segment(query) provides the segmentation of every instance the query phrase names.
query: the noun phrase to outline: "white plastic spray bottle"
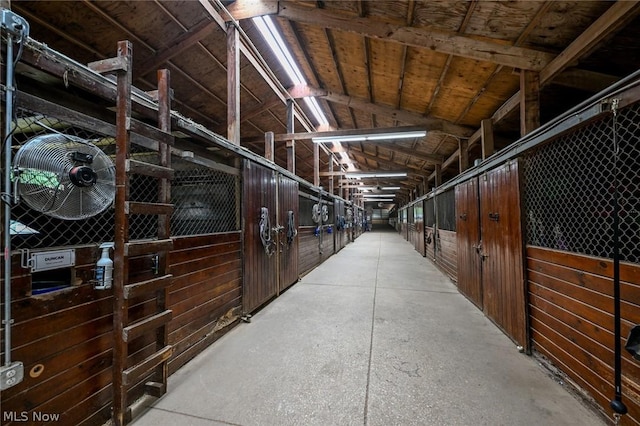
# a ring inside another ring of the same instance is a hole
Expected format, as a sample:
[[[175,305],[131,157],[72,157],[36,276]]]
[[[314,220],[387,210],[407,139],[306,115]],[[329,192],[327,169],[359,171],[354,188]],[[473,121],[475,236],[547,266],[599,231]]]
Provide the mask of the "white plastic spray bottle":
[[[94,288],[100,290],[108,289],[112,287],[113,262],[110,256],[109,250],[114,247],[114,242],[105,242],[98,247],[102,250],[102,254],[96,265],[95,280],[95,284]]]

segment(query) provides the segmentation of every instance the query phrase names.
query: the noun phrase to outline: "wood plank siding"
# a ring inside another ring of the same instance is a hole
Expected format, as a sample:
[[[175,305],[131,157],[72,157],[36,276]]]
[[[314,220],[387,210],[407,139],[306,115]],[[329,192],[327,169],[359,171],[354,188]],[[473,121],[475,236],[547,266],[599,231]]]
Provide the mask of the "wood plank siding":
[[[437,236],[436,263],[455,283],[457,280],[457,246],[456,231],[437,230]]]
[[[613,264],[612,260],[532,246],[526,248],[526,258],[529,298],[529,306],[533,349],[547,357],[602,406],[607,407],[614,393],[613,383],[614,347],[613,292]],[[640,264],[620,263],[621,291],[622,336],[627,336],[631,327],[640,322]],[[623,420],[635,424],[640,423],[640,365],[623,349],[622,370],[623,400],[630,412]]]
[[[481,259],[479,246],[481,239],[480,235],[478,179],[474,178],[461,184],[456,187],[456,205],[457,215],[456,219],[457,239],[457,258],[458,290],[482,310],[483,309],[481,271]]]
[[[245,313],[250,313],[277,294],[278,290],[277,265],[278,256],[268,253],[261,240],[259,227],[262,208],[267,208],[271,228],[277,225],[277,177],[276,172],[249,160],[245,160],[243,170],[243,207],[244,229],[244,260],[243,309]]]
[[[174,277],[172,285],[169,289],[168,304],[173,313],[173,318],[169,325],[169,341],[174,347],[174,353],[169,364],[171,374],[223,334],[227,329],[241,314],[242,268],[242,255],[241,232],[225,233],[191,237],[174,238],[174,249],[170,255],[170,269]]]
[[[318,238],[315,234],[316,226],[301,226],[298,231],[299,247],[299,272],[301,276],[305,275],[318,265],[320,264],[320,255]]]

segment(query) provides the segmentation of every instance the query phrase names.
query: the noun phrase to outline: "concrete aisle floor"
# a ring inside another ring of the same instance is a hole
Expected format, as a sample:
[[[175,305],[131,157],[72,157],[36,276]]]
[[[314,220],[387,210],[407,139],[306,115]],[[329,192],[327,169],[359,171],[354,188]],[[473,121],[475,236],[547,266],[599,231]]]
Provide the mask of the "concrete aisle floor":
[[[239,325],[171,377],[168,394],[153,404],[133,423],[137,426],[184,425],[567,425],[604,425],[603,421],[548,375],[535,359],[519,353],[514,344],[457,291],[454,285],[395,232],[374,231],[365,233],[255,315],[250,324]]]

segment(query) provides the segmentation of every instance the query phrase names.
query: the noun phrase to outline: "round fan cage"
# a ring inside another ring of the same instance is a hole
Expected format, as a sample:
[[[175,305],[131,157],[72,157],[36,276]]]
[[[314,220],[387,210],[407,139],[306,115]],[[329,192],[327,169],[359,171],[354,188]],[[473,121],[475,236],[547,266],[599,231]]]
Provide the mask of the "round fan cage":
[[[113,202],[115,195],[115,166],[109,157],[96,145],[74,136],[59,134],[46,134],[29,139],[19,150],[14,157],[14,171],[17,176],[17,190],[21,199],[32,209],[53,217],[66,220],[80,220],[94,216],[106,210]]]

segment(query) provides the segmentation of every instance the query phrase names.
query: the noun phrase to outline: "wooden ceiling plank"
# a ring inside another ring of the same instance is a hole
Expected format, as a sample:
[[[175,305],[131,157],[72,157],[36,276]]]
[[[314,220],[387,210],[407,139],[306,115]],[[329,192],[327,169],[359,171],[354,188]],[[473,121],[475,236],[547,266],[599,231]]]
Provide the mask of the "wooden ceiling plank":
[[[640,3],[636,2],[616,1],[611,5],[609,9],[579,36],[559,55],[542,70],[540,72],[540,86],[541,88],[549,83],[565,69],[573,64],[586,54],[605,38],[611,35],[621,28],[640,13]],[[496,123],[519,107],[520,92],[518,91],[497,110],[492,117]]]
[[[356,98],[331,92],[327,92],[324,98],[331,102],[347,105],[352,108],[365,111],[370,111],[377,114],[389,117],[404,123],[417,124],[426,126],[427,130],[436,132],[437,131],[463,137],[472,134],[474,130],[467,127],[458,125],[445,120],[425,116],[421,114],[380,105]]]
[[[531,70],[541,70],[553,59],[553,55],[546,52],[506,45],[500,43],[463,36],[450,31],[430,30],[403,26],[387,22],[333,13],[326,10],[301,6],[287,2],[282,2],[278,15],[284,18],[303,23],[342,31],[353,32],[369,37],[391,42],[399,43],[422,49],[429,49],[448,54],[510,66],[517,68]]]
[[[203,39],[213,33],[217,28],[217,24],[209,19],[206,19],[173,41],[171,45],[162,51],[157,52],[154,56],[138,66],[138,76],[144,76],[150,72],[154,72],[163,64],[170,59],[178,55],[190,47],[198,43]]]
[[[589,54],[593,48],[607,37],[622,28],[640,13],[640,3],[633,1],[615,1],[606,12],[591,25],[578,37],[561,53],[540,71],[540,81],[541,85],[547,83],[566,68],[579,59]]]

